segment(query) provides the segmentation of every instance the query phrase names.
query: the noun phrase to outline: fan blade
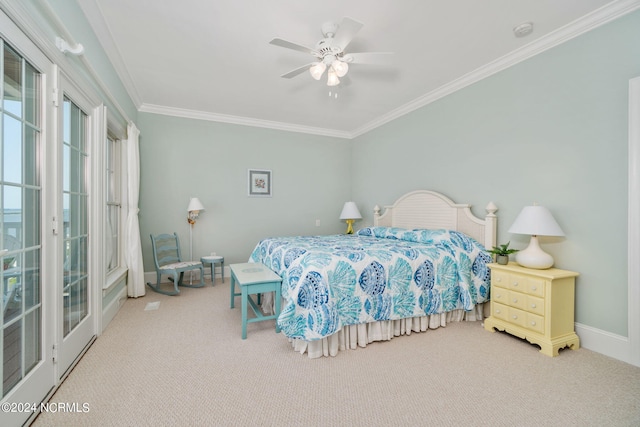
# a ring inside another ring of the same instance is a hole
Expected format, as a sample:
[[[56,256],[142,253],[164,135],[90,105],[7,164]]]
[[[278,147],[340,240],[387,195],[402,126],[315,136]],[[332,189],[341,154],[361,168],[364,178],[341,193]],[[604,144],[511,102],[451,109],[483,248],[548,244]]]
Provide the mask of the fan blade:
[[[350,64],[366,64],[381,65],[388,64],[389,62],[390,55],[393,55],[393,52],[364,52],[360,53],[348,53],[343,56],[342,60]]]
[[[338,46],[344,51],[347,46],[363,26],[363,24],[348,17],[344,17],[337,30],[333,38],[334,39],[334,43]]]
[[[282,47],[299,51],[312,54],[312,55],[317,56],[320,54],[314,49],[295,43],[285,40],[279,38],[275,38],[269,42],[270,44]]]
[[[309,70],[309,69],[313,64],[314,63],[310,63],[290,71],[289,72],[282,75],[280,76],[283,78],[291,78],[296,76],[304,72]]]

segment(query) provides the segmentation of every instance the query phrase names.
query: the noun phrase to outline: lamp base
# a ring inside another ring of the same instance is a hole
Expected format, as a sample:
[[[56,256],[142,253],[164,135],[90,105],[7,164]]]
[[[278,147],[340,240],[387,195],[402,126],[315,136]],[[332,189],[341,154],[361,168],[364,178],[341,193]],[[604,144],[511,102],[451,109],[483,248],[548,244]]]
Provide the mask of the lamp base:
[[[546,269],[552,267],[554,263],[554,260],[552,256],[545,252],[540,248],[537,236],[531,236],[529,246],[525,249],[518,252],[515,257],[517,263],[526,268],[539,269]]]
[[[347,229],[346,234],[354,234],[353,224],[355,220],[351,219],[347,219],[346,222],[348,226]]]

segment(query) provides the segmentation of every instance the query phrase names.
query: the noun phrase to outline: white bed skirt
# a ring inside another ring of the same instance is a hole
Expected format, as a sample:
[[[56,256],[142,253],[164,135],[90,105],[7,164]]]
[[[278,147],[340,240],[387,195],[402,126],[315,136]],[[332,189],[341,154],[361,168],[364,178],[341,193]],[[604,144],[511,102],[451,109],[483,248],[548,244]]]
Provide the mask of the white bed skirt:
[[[402,335],[409,335],[413,332],[424,332],[428,330],[446,326],[447,322],[464,321],[480,321],[484,319],[484,304],[478,304],[473,311],[456,310],[446,313],[428,316],[394,320],[381,321],[364,324],[346,326],[336,333],[321,340],[313,341],[305,341],[298,339],[289,339],[294,349],[302,354],[307,353],[309,358],[317,358],[337,355],[339,351],[350,350],[366,347],[369,343],[379,341],[387,341]]]

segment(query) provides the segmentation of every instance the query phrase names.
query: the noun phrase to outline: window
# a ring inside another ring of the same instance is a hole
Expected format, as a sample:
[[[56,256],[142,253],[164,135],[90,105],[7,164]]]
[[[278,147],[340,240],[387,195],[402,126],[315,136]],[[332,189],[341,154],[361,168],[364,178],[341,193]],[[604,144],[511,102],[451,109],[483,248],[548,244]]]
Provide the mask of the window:
[[[106,219],[105,244],[106,270],[107,274],[117,269],[120,265],[120,249],[121,217],[120,165],[121,167],[120,156],[121,142],[115,138],[107,137],[106,148],[106,175],[105,179],[106,183]]]

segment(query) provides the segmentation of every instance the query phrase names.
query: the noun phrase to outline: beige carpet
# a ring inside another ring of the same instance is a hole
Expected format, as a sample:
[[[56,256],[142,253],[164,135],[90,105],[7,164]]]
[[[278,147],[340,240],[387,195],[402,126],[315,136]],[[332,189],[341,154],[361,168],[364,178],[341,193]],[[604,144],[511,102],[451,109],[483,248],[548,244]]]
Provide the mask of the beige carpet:
[[[88,404],[87,413],[44,413],[37,418],[33,426],[299,426],[304,425],[343,426],[640,426],[640,369],[587,350],[562,350],[559,357],[551,358],[538,353],[538,348],[506,334],[484,332],[480,323],[451,323],[448,327],[370,345],[365,349],[343,352],[334,358],[311,359],[292,351],[285,337],[274,332],[274,321],[249,324],[247,341],[241,339],[240,309],[229,309],[229,284],[218,281],[215,287],[183,290],[180,296],[168,297],[149,291],[145,297],[129,300],[54,395],[50,402]],[[160,301],[158,310],[144,311],[147,303]]]

